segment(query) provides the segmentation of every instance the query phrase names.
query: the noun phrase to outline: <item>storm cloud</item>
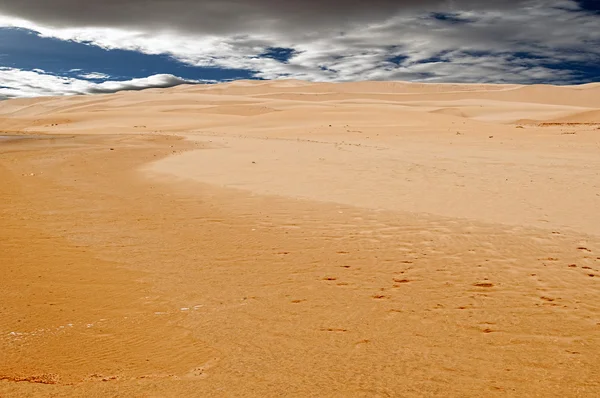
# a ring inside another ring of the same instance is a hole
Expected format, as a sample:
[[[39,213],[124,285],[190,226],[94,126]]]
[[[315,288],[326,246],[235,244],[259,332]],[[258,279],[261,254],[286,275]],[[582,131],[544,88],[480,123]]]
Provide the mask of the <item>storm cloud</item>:
[[[149,28],[212,34],[233,34],[264,33],[276,30],[285,33],[305,32],[312,29],[325,30],[338,30],[357,24],[376,23],[404,12],[444,12],[501,9],[508,10],[527,4],[528,0],[493,0],[489,1],[471,0],[308,0],[301,1],[255,0],[114,0],[92,1],[70,0],[0,0],[0,13],[58,27],[92,27]]]

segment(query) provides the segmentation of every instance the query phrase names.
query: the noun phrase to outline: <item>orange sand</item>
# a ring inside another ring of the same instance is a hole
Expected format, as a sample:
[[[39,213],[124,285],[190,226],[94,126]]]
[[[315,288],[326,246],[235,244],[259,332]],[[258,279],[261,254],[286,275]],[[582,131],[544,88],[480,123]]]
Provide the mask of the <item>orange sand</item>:
[[[345,396],[600,396],[600,111],[600,86],[431,85],[400,83],[315,84],[295,81],[241,82],[212,86],[191,86],[109,95],[11,100],[0,103],[0,130],[7,134],[48,136],[40,139],[0,141],[0,284],[0,397],[41,396],[56,397]]]

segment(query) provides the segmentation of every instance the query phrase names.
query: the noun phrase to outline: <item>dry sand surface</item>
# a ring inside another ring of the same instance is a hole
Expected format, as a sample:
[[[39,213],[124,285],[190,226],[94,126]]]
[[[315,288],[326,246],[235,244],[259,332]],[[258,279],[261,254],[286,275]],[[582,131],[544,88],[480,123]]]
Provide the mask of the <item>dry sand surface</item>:
[[[8,100],[0,103],[0,132],[30,139],[0,140],[0,384],[0,397],[25,396],[137,397],[264,396],[331,397],[511,396],[600,397],[600,85],[543,86],[376,83],[313,84],[299,81],[237,82],[219,85],[193,86],[106,95]]]

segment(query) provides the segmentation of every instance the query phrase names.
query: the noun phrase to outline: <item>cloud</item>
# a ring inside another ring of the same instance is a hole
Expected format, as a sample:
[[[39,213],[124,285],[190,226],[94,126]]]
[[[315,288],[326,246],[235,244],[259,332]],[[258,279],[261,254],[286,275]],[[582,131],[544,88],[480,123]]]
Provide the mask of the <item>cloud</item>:
[[[77,76],[79,77],[88,80],[105,80],[110,78],[110,75],[98,72],[90,72],[92,73],[81,74]],[[75,70],[70,70],[73,71]]]
[[[35,71],[25,71],[13,68],[0,67],[0,98],[26,97],[60,95],[92,94],[103,93],[112,93],[124,90],[140,90],[150,88],[166,88],[184,84],[197,84],[204,82],[183,79],[172,75],[155,75],[144,78],[121,81],[107,81],[100,83],[42,73]]]
[[[527,3],[527,0],[377,0],[315,0],[293,1],[264,0],[127,0],[81,1],[77,0],[21,0],[0,2],[0,13],[33,21],[49,26],[138,28],[143,30],[147,28],[172,30],[208,34],[247,34],[278,30],[283,33],[305,32],[312,29],[334,30],[353,25],[381,21],[389,16],[408,11],[432,11],[508,9]]]
[[[162,74],[160,75],[155,75],[144,78],[134,79],[126,81],[107,81],[97,84],[93,84],[87,89],[87,93],[112,93],[125,90],[141,90],[149,88],[167,88],[185,84],[196,84],[201,83],[200,81],[183,79],[176,76]],[[206,81],[202,83],[207,83]]]
[[[155,0],[151,2],[143,0],[88,2],[70,0],[5,2],[0,2],[0,26],[16,26],[34,30],[45,36],[98,46],[107,49],[124,49],[149,54],[165,54],[188,65],[253,71],[254,77],[268,79],[293,78],[317,81],[402,80],[441,82],[492,82],[569,84],[600,79],[600,50],[599,15],[581,7],[581,2],[570,0],[515,0],[511,1],[447,0],[304,1],[232,0]]]

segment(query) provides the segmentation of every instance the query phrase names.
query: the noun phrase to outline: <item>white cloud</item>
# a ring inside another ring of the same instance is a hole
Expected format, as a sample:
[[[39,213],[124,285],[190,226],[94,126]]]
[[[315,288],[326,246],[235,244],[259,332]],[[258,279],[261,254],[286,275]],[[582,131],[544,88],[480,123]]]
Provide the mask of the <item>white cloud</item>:
[[[164,88],[184,84],[203,83],[195,80],[187,80],[171,75],[155,75],[144,78],[121,81],[108,81],[101,83],[95,83],[85,80],[40,73],[33,71],[26,71],[13,68],[0,67],[0,98],[45,96],[58,95],[68,95],[102,93],[111,93],[124,90],[139,90],[149,88]]]
[[[106,81],[102,83],[95,84],[91,84],[86,91],[86,93],[111,93],[124,90],[140,90],[148,88],[165,88],[185,84],[211,83],[213,81],[206,81],[190,80],[167,74],[160,74],[143,78],[133,79],[126,81]]]
[[[98,72],[90,72],[92,73],[81,74],[77,76],[84,79],[93,80],[100,80],[109,79],[110,75]]]

